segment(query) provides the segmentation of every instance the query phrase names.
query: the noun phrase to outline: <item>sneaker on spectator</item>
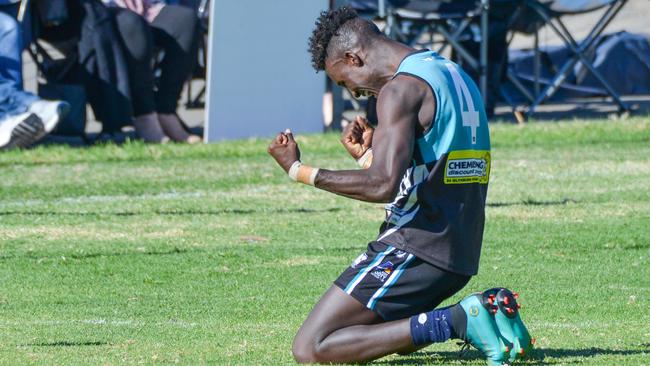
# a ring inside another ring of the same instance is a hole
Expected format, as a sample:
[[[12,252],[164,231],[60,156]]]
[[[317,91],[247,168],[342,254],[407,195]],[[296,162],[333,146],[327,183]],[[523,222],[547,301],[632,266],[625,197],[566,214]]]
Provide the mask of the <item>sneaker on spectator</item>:
[[[39,117],[32,113],[28,112],[6,118],[0,122],[0,149],[8,149],[16,147],[27,147],[29,146],[41,138],[45,133],[45,131],[43,123]]]
[[[32,113],[38,116],[41,120],[43,124],[45,134],[49,134],[70,110],[70,106],[67,102],[55,100],[54,101],[42,100],[37,100],[30,105],[29,110]]]

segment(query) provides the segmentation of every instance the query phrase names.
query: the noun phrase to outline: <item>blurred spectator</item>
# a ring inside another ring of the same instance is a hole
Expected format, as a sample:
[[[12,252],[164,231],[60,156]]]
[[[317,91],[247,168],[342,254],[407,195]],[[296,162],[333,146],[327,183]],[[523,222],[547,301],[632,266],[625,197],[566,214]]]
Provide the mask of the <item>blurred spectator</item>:
[[[198,18],[192,9],[174,5],[166,5],[163,1],[151,0],[102,0],[111,10],[114,15],[119,35],[124,44],[129,75],[136,130],[145,130],[152,135],[160,134],[155,127],[160,126],[165,135],[177,142],[197,143],[201,141],[201,137],[189,134],[176,113],[177,106],[184,83],[190,76],[196,63],[199,35]],[[165,54],[160,64],[161,73],[158,85],[154,85],[154,72],[152,66],[152,60],[154,56],[154,47],[162,49]]]
[[[70,107],[67,103],[60,101],[45,101],[30,93],[23,91],[22,68],[22,62],[21,55],[24,42],[19,24],[10,14],[17,14],[17,4],[12,0],[0,0],[0,149],[15,147],[27,147],[48,133],[51,132]]]

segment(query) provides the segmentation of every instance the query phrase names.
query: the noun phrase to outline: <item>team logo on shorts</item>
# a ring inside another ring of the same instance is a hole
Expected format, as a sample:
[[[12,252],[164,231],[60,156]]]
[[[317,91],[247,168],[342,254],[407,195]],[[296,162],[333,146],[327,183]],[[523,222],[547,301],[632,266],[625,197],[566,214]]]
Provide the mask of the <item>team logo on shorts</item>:
[[[363,253],[357,257],[351,265],[351,268],[355,268],[362,262],[368,259],[368,257],[367,253]]]
[[[399,250],[395,252],[395,256],[400,259],[405,257],[407,254],[408,253],[402,250]]]
[[[469,314],[473,317],[474,317],[478,316],[479,312],[479,308],[477,306],[473,305],[474,306],[471,306],[469,310]]]
[[[383,263],[376,267],[376,269],[370,274],[374,277],[378,279],[382,282],[384,282],[390,275],[393,271],[394,270],[394,266],[392,262],[388,261],[384,263]]]

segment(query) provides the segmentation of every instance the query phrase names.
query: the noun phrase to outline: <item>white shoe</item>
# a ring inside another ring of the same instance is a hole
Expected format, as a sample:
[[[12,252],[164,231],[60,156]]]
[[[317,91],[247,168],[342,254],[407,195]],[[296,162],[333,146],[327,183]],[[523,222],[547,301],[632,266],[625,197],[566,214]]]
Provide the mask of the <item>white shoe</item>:
[[[32,113],[27,112],[14,116],[10,117],[0,122],[0,149],[9,149],[15,147],[28,147],[45,135],[44,126],[39,117]]]
[[[57,100],[53,101],[43,100],[38,100],[30,105],[29,112],[33,113],[41,119],[43,123],[45,131],[45,134],[49,134],[70,110],[70,105],[66,102]]]

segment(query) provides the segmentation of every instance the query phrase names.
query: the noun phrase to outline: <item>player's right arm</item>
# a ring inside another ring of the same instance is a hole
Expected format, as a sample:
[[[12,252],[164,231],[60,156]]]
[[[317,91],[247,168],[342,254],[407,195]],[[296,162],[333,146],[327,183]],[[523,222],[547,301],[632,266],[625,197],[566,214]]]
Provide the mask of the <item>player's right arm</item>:
[[[365,201],[383,203],[389,202],[393,200],[398,191],[400,182],[406,170],[410,166],[415,137],[415,129],[419,109],[424,96],[420,88],[413,88],[412,84],[419,82],[411,77],[399,76],[384,87],[379,94],[377,106],[378,118],[378,125],[372,137],[373,155],[373,160],[368,169],[347,171],[337,171],[321,169],[315,179],[315,186],[326,191],[352,198]]]
[[[412,77],[400,75],[390,82],[381,90],[378,100],[378,112],[379,124],[373,135],[373,163],[368,169],[335,171],[322,169],[317,170],[306,166],[300,167],[297,180],[305,183],[312,184],[321,189],[337,194],[360,200],[372,202],[390,202],[398,192],[399,184],[411,161],[415,138],[415,129],[418,122],[418,113],[428,90],[425,84]],[[285,138],[279,135],[269,147],[269,152],[282,167],[291,175],[291,167],[299,163],[299,150],[295,141],[290,133],[284,133]]]

